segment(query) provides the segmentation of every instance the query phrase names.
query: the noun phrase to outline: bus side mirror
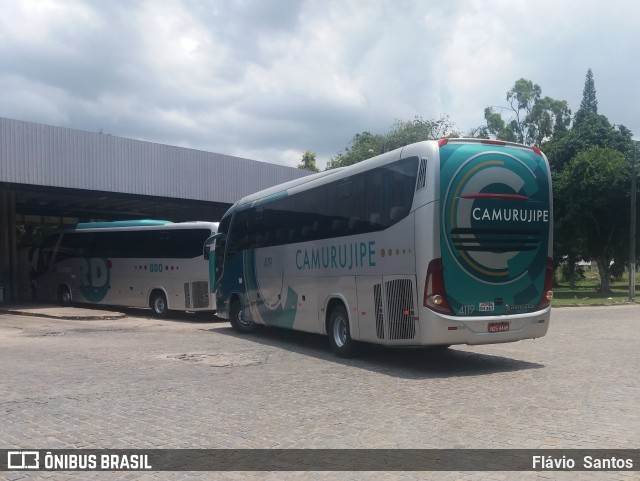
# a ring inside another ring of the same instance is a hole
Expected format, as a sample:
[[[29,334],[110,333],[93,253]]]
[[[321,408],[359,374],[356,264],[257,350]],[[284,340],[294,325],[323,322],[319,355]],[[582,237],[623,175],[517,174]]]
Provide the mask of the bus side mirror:
[[[203,256],[204,260],[209,260],[211,255],[211,251],[215,248],[215,240],[223,235],[219,233],[209,237],[204,243],[203,248]]]

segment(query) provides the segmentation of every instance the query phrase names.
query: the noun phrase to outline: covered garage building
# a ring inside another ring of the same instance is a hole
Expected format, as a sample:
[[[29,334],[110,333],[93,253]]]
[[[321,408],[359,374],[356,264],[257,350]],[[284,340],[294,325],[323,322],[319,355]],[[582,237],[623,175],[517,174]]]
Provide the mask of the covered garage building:
[[[229,206],[242,196],[310,173],[299,169],[242,158],[119,137],[9,119],[0,118],[0,299],[5,302],[21,298],[18,279],[21,267],[18,252],[18,230],[43,225],[59,225],[81,221],[155,218],[177,222],[191,220],[218,221]]]

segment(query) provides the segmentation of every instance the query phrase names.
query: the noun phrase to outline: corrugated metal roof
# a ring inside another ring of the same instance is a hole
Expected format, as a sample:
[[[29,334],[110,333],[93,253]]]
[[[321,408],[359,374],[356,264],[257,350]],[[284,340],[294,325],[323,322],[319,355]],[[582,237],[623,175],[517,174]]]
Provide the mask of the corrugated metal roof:
[[[0,182],[31,185],[186,199],[230,204],[251,193],[309,174],[307,171],[248,159],[102,134],[9,119],[0,118]]]

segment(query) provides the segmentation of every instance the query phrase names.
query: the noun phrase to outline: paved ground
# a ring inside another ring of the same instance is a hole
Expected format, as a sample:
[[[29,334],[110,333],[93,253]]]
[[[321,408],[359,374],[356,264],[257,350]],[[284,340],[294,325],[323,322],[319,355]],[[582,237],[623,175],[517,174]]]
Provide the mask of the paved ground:
[[[26,303],[24,304],[0,305],[0,314],[11,314],[35,317],[41,317],[65,320],[104,320],[121,319],[127,317],[127,314],[103,308],[62,307],[54,305],[35,303]]]
[[[258,335],[239,336],[224,322],[201,316],[183,314],[164,321],[148,318],[145,311],[126,311],[127,318],[75,320],[8,313],[0,314],[0,448],[494,448],[640,448],[640,306],[554,309],[549,335],[542,339],[502,345],[452,348],[446,351],[368,349],[356,361],[334,358],[324,337],[269,329]],[[507,472],[407,473],[198,473],[194,472],[114,473],[0,473],[10,480],[29,479],[324,479],[639,479],[638,471],[613,473],[511,473]]]

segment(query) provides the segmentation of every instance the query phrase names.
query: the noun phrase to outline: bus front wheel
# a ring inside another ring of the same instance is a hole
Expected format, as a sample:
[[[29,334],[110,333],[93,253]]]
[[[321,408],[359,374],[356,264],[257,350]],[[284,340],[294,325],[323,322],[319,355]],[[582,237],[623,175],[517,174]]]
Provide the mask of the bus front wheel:
[[[331,311],[329,319],[328,328],[329,338],[332,350],[338,357],[347,358],[352,357],[355,353],[355,343],[350,336],[349,320],[346,309],[341,305],[336,305]]]
[[[232,327],[237,331],[244,334],[248,333],[252,333],[256,331],[258,326],[249,318],[245,314],[240,301],[236,299],[232,302],[231,307],[229,313],[229,321]]]
[[[66,307],[70,306],[72,302],[72,298],[70,290],[68,286],[64,285],[59,287],[58,292],[58,301],[61,306]]]
[[[166,297],[163,292],[159,291],[154,291],[151,296],[150,301],[150,307],[152,310],[154,317],[163,318],[167,316],[169,311],[168,308]]]

